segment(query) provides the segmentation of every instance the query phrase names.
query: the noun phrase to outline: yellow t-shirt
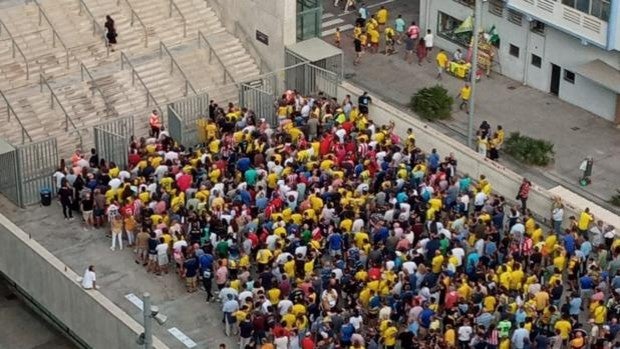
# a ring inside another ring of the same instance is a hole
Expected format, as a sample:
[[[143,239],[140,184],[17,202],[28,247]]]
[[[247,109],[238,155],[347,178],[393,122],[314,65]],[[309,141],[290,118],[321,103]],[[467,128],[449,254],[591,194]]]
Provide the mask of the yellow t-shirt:
[[[387,9],[383,8],[385,9],[380,9],[376,14],[376,18],[378,23],[380,24],[384,24],[387,22],[388,18],[388,13]]]
[[[470,99],[471,93],[471,88],[467,86],[464,86],[460,91],[461,98],[466,101]]]
[[[578,227],[581,230],[587,230],[589,226],[593,219],[592,215],[588,214],[590,213],[583,212],[581,213],[579,218]]]
[[[448,60],[448,58],[445,52],[441,51],[437,54],[436,58],[436,62],[438,67],[445,68],[447,64]]]
[[[436,274],[440,273],[441,272],[444,259],[443,255],[440,254],[434,257],[433,258],[431,263],[432,265],[432,272]]]
[[[572,326],[570,322],[565,320],[560,320],[555,323],[554,329],[558,330],[560,331],[560,335],[563,340],[565,340],[569,338],[570,331],[572,330]]]

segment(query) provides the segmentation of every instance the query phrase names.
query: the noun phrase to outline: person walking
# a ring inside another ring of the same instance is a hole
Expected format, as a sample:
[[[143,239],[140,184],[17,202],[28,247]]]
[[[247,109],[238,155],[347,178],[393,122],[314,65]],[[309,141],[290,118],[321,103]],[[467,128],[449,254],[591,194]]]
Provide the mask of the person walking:
[[[527,178],[523,178],[522,182],[520,186],[517,194],[516,199],[521,201],[521,211],[524,215],[526,213],[527,205],[527,201],[531,187],[531,183]]]
[[[64,178],[62,181],[62,186],[58,193],[62,207],[62,209],[65,220],[73,220],[72,210],[71,206],[73,201],[73,189],[69,186],[69,182]]]
[[[416,48],[416,54],[418,58],[418,65],[422,67],[422,62],[423,62],[427,55],[427,51],[425,41],[424,39],[420,39]]]
[[[461,99],[461,102],[459,106],[459,110],[463,110],[463,106],[465,108],[466,113],[469,113],[469,100],[471,96],[471,88],[467,82],[461,89],[457,97]]]
[[[402,42],[405,32],[405,28],[406,24],[400,13],[396,19],[395,19],[394,23],[394,27],[397,34],[396,35],[396,43],[400,45]]]
[[[118,34],[117,34],[114,21],[110,15],[106,15],[106,21],[104,25],[107,31],[106,36],[108,42],[108,46],[113,53],[115,51],[114,47],[117,43],[117,39]]]
[[[448,57],[445,51],[444,50],[440,50],[436,57],[437,71],[437,79],[440,80],[442,79],[442,75],[446,67],[448,61]]]
[[[355,37],[354,40],[354,46],[356,55],[354,61],[354,65],[356,65],[360,64],[361,60],[362,50],[362,46],[361,35],[362,35],[360,32],[360,35]]]
[[[157,110],[153,110],[152,113],[149,118],[149,123],[151,131],[150,132],[150,136],[156,138],[156,140],[159,136],[161,129],[161,124],[162,126]]]
[[[118,239],[119,249],[121,250],[123,249],[122,242],[122,238],[123,222],[122,218],[119,213],[118,215],[113,216],[112,220],[110,221],[111,225],[112,243],[110,249],[113,251],[117,250],[116,249],[116,242]]]
[[[424,37],[425,46],[427,54],[427,58],[429,63],[431,62],[430,59],[430,55],[432,51],[434,44],[434,37],[430,29],[428,29],[426,34]]]

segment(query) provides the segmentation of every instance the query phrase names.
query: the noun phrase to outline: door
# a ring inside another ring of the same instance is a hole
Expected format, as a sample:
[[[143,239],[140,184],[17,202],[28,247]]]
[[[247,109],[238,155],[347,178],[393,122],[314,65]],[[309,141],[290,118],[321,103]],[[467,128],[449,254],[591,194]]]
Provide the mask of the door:
[[[554,94],[555,96],[559,95],[560,82],[561,72],[561,67],[554,64],[550,64],[552,65],[551,78],[550,89],[550,93]]]

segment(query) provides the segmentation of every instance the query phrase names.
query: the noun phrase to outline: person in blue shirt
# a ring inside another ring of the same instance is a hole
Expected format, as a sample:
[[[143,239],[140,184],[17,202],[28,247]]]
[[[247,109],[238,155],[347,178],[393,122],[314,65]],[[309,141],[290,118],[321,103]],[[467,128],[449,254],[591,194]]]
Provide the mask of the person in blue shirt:
[[[214,295],[211,292],[211,282],[213,279],[213,262],[215,259],[212,254],[212,250],[211,246],[205,246],[203,249],[204,253],[197,262],[200,264],[200,272],[202,276],[202,283],[205,288],[207,292],[207,302],[210,302]]]
[[[249,169],[251,164],[251,160],[247,157],[241,157],[237,162],[237,169],[243,173]]]
[[[341,234],[338,232],[333,232],[329,237],[328,241],[329,245],[330,253],[331,256],[342,255],[342,250],[343,240]]]
[[[566,234],[564,237],[564,247],[566,251],[568,256],[572,256],[574,254],[576,246],[576,242],[575,239],[572,234]]]
[[[425,306],[419,316],[420,322],[420,326],[425,329],[428,329],[430,326],[430,324],[435,313],[434,311]]]
[[[431,153],[428,158],[428,164],[431,171],[435,171],[439,166],[440,161],[440,157],[436,149],[432,149]]]

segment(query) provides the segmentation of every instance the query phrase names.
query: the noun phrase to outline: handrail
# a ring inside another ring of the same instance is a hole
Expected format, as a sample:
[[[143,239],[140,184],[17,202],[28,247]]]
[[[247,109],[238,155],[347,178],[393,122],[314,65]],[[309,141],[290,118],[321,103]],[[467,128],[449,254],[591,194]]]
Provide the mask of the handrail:
[[[34,0],[34,4],[35,3],[38,9],[39,22],[39,26],[43,25],[42,24],[42,20],[44,19],[50,27],[52,34],[52,46],[56,48],[56,40],[60,43],[65,50],[66,54],[66,68],[69,69],[69,54],[70,52],[68,48],[62,40],[52,23],[45,12],[42,7],[38,2],[38,0]]]
[[[82,16],[82,10],[84,9],[87,15],[91,18],[93,30],[93,35],[96,35],[98,31],[104,43],[107,51],[106,55],[109,57],[110,53],[110,47],[109,47],[105,29],[101,26],[84,1],[85,0],[78,0],[79,6],[79,15]]]
[[[40,92],[43,93],[44,84],[50,92],[51,96],[51,108],[54,109],[54,100],[64,114],[65,116],[65,131],[69,132],[69,124],[74,131],[76,131],[80,140],[80,146],[82,143],[82,136],[79,129],[76,126],[72,119],[69,115],[66,110],[61,103],[58,97],[51,87],[46,79],[43,74],[39,74],[40,78]]]
[[[121,70],[124,70],[124,65],[127,64],[131,68],[132,80],[132,86],[134,86],[136,78],[145,90],[146,91],[147,107],[150,107],[151,100],[159,112],[163,119],[164,115],[163,112],[159,104],[151,93],[147,86],[139,75],[137,71],[125,53],[121,51]]]
[[[113,110],[111,106],[105,96],[99,85],[96,81],[91,73],[85,65],[81,62],[80,61],[80,66],[81,80],[84,81],[84,73],[86,73],[90,79],[94,88],[92,90],[93,97],[95,93],[95,89],[101,95],[103,100],[106,107],[106,111],[110,111]]]
[[[128,0],[123,0],[127,6],[128,6],[131,13],[130,24],[133,28],[134,23],[134,19],[137,19],[139,23],[143,29],[144,33],[145,47],[148,47],[148,31],[147,27],[138,15],[131,5]],[[117,6],[120,6],[121,0],[117,0]]]
[[[7,112],[8,118],[7,122],[10,121],[11,117],[11,112],[19,124],[21,128],[22,138],[22,144],[25,143],[25,137],[28,137],[29,141],[32,142],[32,138],[29,134],[19,118],[9,102],[7,98],[4,93],[0,90],[0,95],[5,102],[7,106]]]
[[[15,40],[5,24],[0,19],[0,35],[1,37],[1,32],[3,27],[10,39],[12,43],[12,57],[15,58],[16,51],[18,51],[24,60],[26,66],[26,70],[27,80],[29,80],[29,72],[30,74],[29,64],[27,59],[25,55],[21,49],[17,44]]]
[[[174,0],[169,0],[169,17],[171,18],[172,17],[173,7],[180,16],[183,24],[183,37],[185,38],[187,35],[187,21],[185,17],[180,10]]]
[[[172,54],[166,45],[160,40],[159,52],[159,56],[161,60],[164,52],[169,56],[171,61],[170,68],[170,75],[173,75],[173,72],[175,65],[178,70],[185,81],[185,87],[184,96],[187,96],[190,88],[194,94],[197,95],[196,89],[194,87],[183,71],[178,63],[174,58]]]
[[[240,25],[238,21],[235,20],[234,25],[234,36],[240,39],[242,45],[246,47],[254,59],[258,60],[258,63],[261,74],[264,73],[271,72],[272,70],[270,66],[263,59],[257,48],[251,38],[247,33],[244,28]],[[248,43],[248,46],[244,45],[244,43]],[[242,41],[239,32],[243,38]]]
[[[214,55],[218,62],[221,66],[224,72],[223,84],[226,84],[229,78],[231,82],[236,83],[236,82],[232,75],[229,71],[226,65],[224,65],[221,59],[217,54],[208,40],[204,34],[199,30],[198,33],[198,47],[201,48],[202,46],[202,41],[204,41],[206,45],[209,50],[209,63],[211,63],[212,58]]]

